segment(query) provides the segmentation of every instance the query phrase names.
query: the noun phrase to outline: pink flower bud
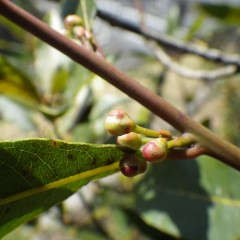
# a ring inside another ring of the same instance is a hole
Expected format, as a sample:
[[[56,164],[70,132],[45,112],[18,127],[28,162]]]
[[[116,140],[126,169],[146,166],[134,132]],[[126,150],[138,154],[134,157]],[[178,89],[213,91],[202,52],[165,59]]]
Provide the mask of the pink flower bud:
[[[108,115],[105,121],[105,128],[113,135],[117,136],[129,133],[135,129],[136,128],[136,124],[134,122],[127,113],[121,110],[112,110]]]
[[[130,155],[122,159],[119,164],[120,172],[121,170],[122,174],[128,177],[133,177],[146,171],[147,167],[147,165],[146,161],[142,158],[134,155]]]
[[[122,135],[117,137],[117,142],[119,145],[128,147],[134,150],[138,150],[142,145],[141,135],[134,132],[130,132],[130,133]]]
[[[168,152],[168,148],[166,139],[162,138],[158,138],[149,142],[143,146],[142,151],[143,157],[148,161],[152,163],[156,163],[162,161],[166,158]]]

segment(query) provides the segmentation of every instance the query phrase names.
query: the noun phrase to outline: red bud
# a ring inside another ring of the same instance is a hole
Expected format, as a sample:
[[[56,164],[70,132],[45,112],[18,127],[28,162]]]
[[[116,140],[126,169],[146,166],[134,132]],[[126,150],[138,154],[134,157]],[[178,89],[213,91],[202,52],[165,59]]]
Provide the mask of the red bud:
[[[157,138],[149,142],[145,145],[144,146],[142,150],[143,157],[148,161],[152,163],[156,163],[161,161],[165,159],[167,155],[168,151],[168,148],[166,139],[161,138]]]
[[[140,157],[134,155],[130,155],[122,159],[119,164],[120,172],[121,170],[122,174],[128,177],[133,177],[146,171],[147,167],[147,164],[145,160]]]

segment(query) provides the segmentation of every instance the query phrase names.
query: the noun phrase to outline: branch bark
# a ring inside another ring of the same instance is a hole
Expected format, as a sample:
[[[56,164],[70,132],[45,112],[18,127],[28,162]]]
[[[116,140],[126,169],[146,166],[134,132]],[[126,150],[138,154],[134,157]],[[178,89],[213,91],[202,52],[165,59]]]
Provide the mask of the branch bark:
[[[167,68],[173,72],[183,77],[188,78],[201,80],[208,81],[212,81],[218,79],[229,77],[237,73],[238,68],[234,65],[229,65],[225,66],[212,70],[196,70],[190,69],[179,64],[173,61],[167,53],[157,45],[153,43],[149,44],[152,49],[153,55]]]
[[[216,157],[220,160],[233,167],[240,170],[240,149],[226,141],[218,137],[210,131],[187,116],[162,99],[151,91],[141,85],[136,81],[115,68],[100,57],[70,40],[52,29],[40,20],[18,7],[13,3],[7,0],[0,0],[0,13],[7,18],[55,48],[68,56],[72,59],[98,75],[140,103],[158,116],[166,121],[181,132],[188,132],[194,134],[201,145],[206,147]]]
[[[233,65],[237,66],[239,72],[240,66],[240,55],[227,54],[215,49],[210,49],[200,48],[193,44],[183,42],[172,38],[163,34],[155,36],[156,35],[146,31],[137,25],[133,23],[126,21],[118,16],[114,15],[102,10],[97,10],[97,16],[102,19],[106,21],[113,26],[119,27],[128,31],[141,35],[150,40],[153,40],[163,46],[170,49],[174,49],[181,52],[191,53],[212,61],[222,63],[228,65]]]

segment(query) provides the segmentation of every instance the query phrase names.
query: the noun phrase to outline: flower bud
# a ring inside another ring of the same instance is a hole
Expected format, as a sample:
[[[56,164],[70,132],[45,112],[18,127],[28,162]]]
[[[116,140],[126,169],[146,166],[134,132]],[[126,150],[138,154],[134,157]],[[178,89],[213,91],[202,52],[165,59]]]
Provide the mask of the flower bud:
[[[132,155],[131,155],[122,159],[119,164],[120,172],[121,170],[122,174],[128,177],[133,177],[146,171],[147,167],[147,165],[146,161],[142,158],[138,156]]]
[[[73,14],[69,14],[71,15],[67,15],[64,20],[64,25],[66,29],[70,29],[77,25],[82,25],[83,23],[83,21],[81,17],[77,15]]]
[[[158,138],[149,142],[143,146],[142,151],[143,157],[148,161],[152,163],[156,163],[162,161],[166,158],[168,151],[168,147],[166,139],[162,138]]]
[[[130,133],[122,135],[117,137],[117,142],[119,145],[128,147],[134,150],[138,150],[142,145],[142,142],[141,135],[134,132],[130,132]]]
[[[134,122],[127,113],[121,110],[112,110],[108,115],[105,121],[105,128],[113,135],[117,136],[129,133],[135,129],[136,128],[136,124]]]

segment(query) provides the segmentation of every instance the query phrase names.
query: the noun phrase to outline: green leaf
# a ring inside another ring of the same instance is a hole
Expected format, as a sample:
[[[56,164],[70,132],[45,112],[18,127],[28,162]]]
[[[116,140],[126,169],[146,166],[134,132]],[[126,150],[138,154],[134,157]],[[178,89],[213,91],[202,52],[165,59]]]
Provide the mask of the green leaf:
[[[103,177],[118,171],[118,162],[125,156],[134,152],[128,149],[118,147],[114,145],[99,145],[79,143],[69,143],[57,140],[39,139],[27,139],[16,141],[4,141],[0,143],[0,233],[0,238],[21,224],[31,219],[49,208],[65,199],[91,180]]]
[[[26,34],[26,32],[21,28],[15,24],[13,23],[9,20],[1,16],[0,17],[0,22],[1,26],[8,29],[11,33],[15,40],[16,42],[16,40],[20,42],[23,42]],[[7,39],[10,41],[11,41],[11,39]]]
[[[205,17],[203,14],[199,14],[196,18],[191,24],[187,30],[185,37],[184,35],[184,40],[187,41],[188,41],[192,40],[198,31],[200,30],[204,23]]]
[[[90,30],[92,26],[93,21],[96,13],[96,4],[95,0],[79,0],[79,6],[78,4],[77,14],[79,14],[83,19],[85,28],[88,30]]]
[[[0,49],[1,53],[3,53],[7,55],[12,55],[21,57],[26,55],[27,51],[26,46],[24,42],[26,35],[26,31],[16,25],[9,20],[1,16],[0,17],[0,24],[2,33],[0,37]]]
[[[72,0],[71,4],[69,4],[69,1],[65,0],[61,0],[61,14],[62,18],[70,14],[76,14],[82,17],[83,21],[84,21],[84,25],[87,30],[90,30],[95,16],[96,14],[96,0]]]
[[[134,224],[138,226],[138,230],[139,228],[143,234],[144,232],[144,234],[152,239],[156,239],[173,240],[182,240],[184,239],[176,238],[157,229],[145,223],[139,215],[131,209],[125,208],[123,210],[127,216],[129,222],[130,219],[131,224]]]
[[[34,70],[36,75],[38,88],[47,96],[51,96],[56,91],[56,87],[58,75],[60,72],[60,81],[64,82],[60,84],[63,88],[66,84],[66,79],[69,72],[72,61],[62,53],[44,42],[37,40],[35,45],[34,54]],[[45,20],[46,23],[53,28],[58,31],[62,30],[62,25],[63,23],[57,11],[51,11],[46,15]],[[63,72],[63,76],[61,76],[62,74]]]
[[[211,17],[217,18],[219,20],[225,23],[232,24],[239,24],[240,22],[240,17],[239,19],[240,13],[240,7],[238,6],[233,6],[226,4],[222,4],[216,3],[218,4],[206,3],[201,3],[197,6],[199,6],[200,10],[206,13]]]
[[[77,237],[79,237],[76,239],[80,239],[95,240],[106,240],[110,239],[108,237],[103,235],[103,233],[101,233],[95,230],[94,232],[93,229],[81,229],[81,232],[80,230]]]
[[[57,69],[53,76],[52,81],[52,86],[51,92],[54,94],[60,94],[65,90],[67,83],[67,82],[69,75],[69,71],[68,71],[65,69],[60,67],[60,68]]]
[[[182,237],[185,239],[206,239],[213,240],[218,239],[223,240],[236,239],[240,239],[240,231],[239,227],[240,217],[240,191],[239,187],[240,177],[240,173],[216,160],[209,157],[202,157],[196,160],[167,161],[158,165],[154,165],[147,175],[137,187],[136,207],[146,223],[154,227],[173,235],[177,237]]]
[[[36,89],[31,80],[24,73],[8,62],[5,58],[1,57],[0,58],[0,94],[2,94],[16,101],[20,102],[29,106],[33,106],[37,104],[39,100],[39,97]]]

